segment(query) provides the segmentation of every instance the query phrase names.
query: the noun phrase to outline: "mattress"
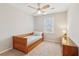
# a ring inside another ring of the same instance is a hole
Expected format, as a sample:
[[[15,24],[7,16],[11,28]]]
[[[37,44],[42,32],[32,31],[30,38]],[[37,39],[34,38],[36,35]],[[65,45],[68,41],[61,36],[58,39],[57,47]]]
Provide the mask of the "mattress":
[[[43,37],[41,36],[27,36],[27,45],[29,45],[35,42],[41,38]]]

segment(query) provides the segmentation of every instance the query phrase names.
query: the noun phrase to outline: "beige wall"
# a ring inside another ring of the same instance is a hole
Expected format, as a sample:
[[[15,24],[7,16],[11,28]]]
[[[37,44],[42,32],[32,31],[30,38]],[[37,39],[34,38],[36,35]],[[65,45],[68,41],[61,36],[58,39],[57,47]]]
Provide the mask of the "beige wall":
[[[72,4],[68,11],[68,35],[79,47],[79,4],[75,3],[77,4]]]
[[[33,20],[32,16],[28,15],[26,15],[28,14],[18,9],[7,4],[0,4],[0,54],[3,50],[4,52],[7,48],[8,49],[12,48],[12,36],[15,34],[21,34],[33,31]]]
[[[40,16],[35,16],[34,19],[34,30],[39,31],[43,31],[43,18]]]
[[[52,17],[54,17],[54,33],[45,33],[45,40],[56,42],[60,42],[59,38],[58,40],[57,38],[61,37],[63,33],[62,34],[62,30],[66,29],[67,25],[67,12],[60,12],[62,13],[58,13],[52,14]],[[40,31],[44,32],[43,28],[43,24],[44,18],[43,20],[42,16],[35,16],[34,19],[34,30],[36,31]]]

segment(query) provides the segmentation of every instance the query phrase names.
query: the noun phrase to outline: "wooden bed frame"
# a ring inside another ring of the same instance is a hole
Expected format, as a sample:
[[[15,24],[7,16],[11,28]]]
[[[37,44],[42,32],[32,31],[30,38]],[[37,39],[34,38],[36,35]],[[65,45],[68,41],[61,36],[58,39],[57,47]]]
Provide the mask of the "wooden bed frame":
[[[27,40],[29,39],[23,37],[25,37],[31,35],[33,35],[33,33],[27,33],[29,34],[24,34],[16,36],[13,36],[13,48],[21,51],[25,53],[28,53],[30,51],[39,44],[44,40],[44,34],[42,34],[42,38],[41,38],[35,42],[29,45],[27,45]]]

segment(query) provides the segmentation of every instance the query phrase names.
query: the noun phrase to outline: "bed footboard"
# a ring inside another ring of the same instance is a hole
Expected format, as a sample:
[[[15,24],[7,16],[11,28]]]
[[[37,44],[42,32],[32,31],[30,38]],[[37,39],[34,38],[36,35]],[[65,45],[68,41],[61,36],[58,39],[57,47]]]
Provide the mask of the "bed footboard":
[[[28,53],[27,46],[27,38],[17,37],[19,36],[13,36],[13,48],[21,51],[25,53]]]

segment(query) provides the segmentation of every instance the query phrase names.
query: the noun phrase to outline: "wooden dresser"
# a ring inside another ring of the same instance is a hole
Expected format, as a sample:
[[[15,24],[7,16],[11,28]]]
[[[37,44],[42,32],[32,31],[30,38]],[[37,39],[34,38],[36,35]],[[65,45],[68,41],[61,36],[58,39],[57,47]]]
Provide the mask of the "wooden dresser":
[[[62,38],[63,51],[63,56],[78,56],[78,47],[77,46],[71,39],[67,38]]]

